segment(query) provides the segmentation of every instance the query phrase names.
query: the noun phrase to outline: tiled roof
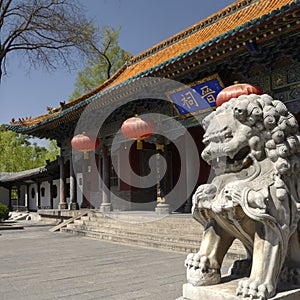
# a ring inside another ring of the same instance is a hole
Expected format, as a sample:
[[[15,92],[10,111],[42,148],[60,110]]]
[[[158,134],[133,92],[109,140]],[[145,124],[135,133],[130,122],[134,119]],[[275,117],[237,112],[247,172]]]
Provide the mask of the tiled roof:
[[[26,178],[46,172],[47,169],[44,167],[39,167],[37,168],[28,170],[17,172],[0,172],[0,182],[8,182]]]
[[[300,0],[239,0],[230,5],[225,8],[196,24],[175,35],[144,52],[134,57],[113,76],[104,83],[90,92],[80,97],[73,102],[66,104],[64,108],[58,108],[52,111],[51,113],[21,122],[17,122],[7,126],[7,128],[20,132],[28,130],[51,121],[88,104],[95,98],[125,84],[132,79],[151,75],[151,74],[195,53],[200,52],[230,37],[249,29],[284,13],[295,7],[300,8]]]
[[[54,160],[56,161],[49,162],[44,166],[22,171],[16,172],[0,172],[0,185],[6,183],[20,181],[25,180],[29,180],[33,178],[44,176],[48,176],[50,172],[51,173],[53,174],[58,173],[59,163],[58,165],[58,160]]]
[[[209,41],[250,21],[261,17],[266,14],[292,2],[291,0],[261,0],[257,1],[238,1],[232,6],[227,7],[216,14],[211,16],[197,24],[174,36],[160,44],[139,55],[132,60],[137,62],[128,67],[117,79],[112,82],[109,86],[115,85],[152,67],[156,66],[168,60]],[[159,50],[162,45],[169,45],[161,50]],[[177,39],[179,40],[174,43],[173,41]]]

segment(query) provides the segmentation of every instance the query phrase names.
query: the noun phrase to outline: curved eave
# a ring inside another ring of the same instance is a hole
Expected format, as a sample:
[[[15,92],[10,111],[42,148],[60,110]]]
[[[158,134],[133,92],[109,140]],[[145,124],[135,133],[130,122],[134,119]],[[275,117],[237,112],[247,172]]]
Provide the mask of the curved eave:
[[[33,176],[40,175],[38,174],[44,173],[47,171],[46,167],[39,167],[34,169],[17,172],[7,173],[1,173],[0,176],[0,181],[3,182],[13,182],[17,180],[23,179],[24,180]]]
[[[13,125],[9,124],[5,125],[7,130],[12,130],[19,133],[27,133],[32,134],[37,128],[62,118],[68,114],[83,108],[96,99],[105,95],[113,91],[129,84],[137,79],[151,75],[161,70],[169,67],[195,54],[205,50],[208,48],[232,38],[239,34],[241,34],[260,25],[270,22],[273,18],[278,18],[287,13],[300,8],[300,0],[294,0],[293,2],[260,17],[247,22],[235,28],[212,39],[178,55],[144,71],[117,84],[109,87],[93,95],[82,101],[77,102],[71,106],[38,123],[26,126],[27,125]],[[126,73],[126,68],[121,71]]]

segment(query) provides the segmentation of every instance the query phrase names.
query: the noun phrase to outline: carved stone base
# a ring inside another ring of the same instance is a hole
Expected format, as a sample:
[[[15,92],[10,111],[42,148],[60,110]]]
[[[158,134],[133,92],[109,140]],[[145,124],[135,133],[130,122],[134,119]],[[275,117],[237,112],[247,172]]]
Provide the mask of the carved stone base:
[[[79,208],[79,206],[77,202],[75,203],[70,203],[69,208],[69,210],[78,210]]]
[[[235,296],[236,288],[237,288],[239,279],[228,281],[223,283],[211,286],[204,286],[196,287],[188,283],[183,285],[183,297],[178,298],[177,300],[201,300],[205,299],[224,300],[241,300],[241,297]],[[279,290],[277,294],[273,297],[268,300],[300,300],[300,286],[284,285],[283,286],[279,286]]]
[[[58,207],[59,210],[68,209],[68,203],[60,203],[59,202]]]
[[[107,212],[111,212],[112,210],[112,208],[111,203],[102,203],[100,206],[100,212],[106,213]]]
[[[170,214],[170,205],[166,203],[158,203],[155,209],[155,212],[158,214]]]

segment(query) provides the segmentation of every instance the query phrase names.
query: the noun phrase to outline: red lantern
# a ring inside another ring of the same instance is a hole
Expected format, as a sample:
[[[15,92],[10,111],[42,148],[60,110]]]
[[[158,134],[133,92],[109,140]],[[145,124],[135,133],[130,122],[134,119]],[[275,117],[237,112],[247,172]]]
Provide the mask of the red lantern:
[[[140,150],[142,149],[142,140],[143,140],[151,136],[154,132],[155,128],[155,124],[152,120],[148,118],[138,117],[132,117],[123,122],[122,126],[121,127],[122,134],[127,138],[137,140],[137,149]]]
[[[241,95],[246,95],[255,94],[259,95],[263,94],[263,92],[259,87],[249,84],[246,83],[242,84],[235,84],[227,87],[222,90],[218,95],[216,99],[216,105],[219,106],[228,101],[232,98],[236,98],[240,96]]]
[[[88,151],[94,150],[95,149],[99,146],[99,142],[98,138],[88,136],[83,133],[84,134],[79,134],[73,137],[71,141],[71,144],[73,148],[84,153],[84,159],[87,159],[88,157]]]

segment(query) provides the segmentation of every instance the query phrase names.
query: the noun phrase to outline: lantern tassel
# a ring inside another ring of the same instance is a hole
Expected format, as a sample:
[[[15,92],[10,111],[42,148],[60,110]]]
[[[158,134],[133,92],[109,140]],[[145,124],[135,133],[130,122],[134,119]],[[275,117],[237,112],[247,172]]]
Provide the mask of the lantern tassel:
[[[87,160],[89,155],[88,156],[88,151],[84,150],[86,151],[83,151],[84,155],[84,160]]]
[[[137,150],[143,150],[143,141],[139,139],[137,141]]]

